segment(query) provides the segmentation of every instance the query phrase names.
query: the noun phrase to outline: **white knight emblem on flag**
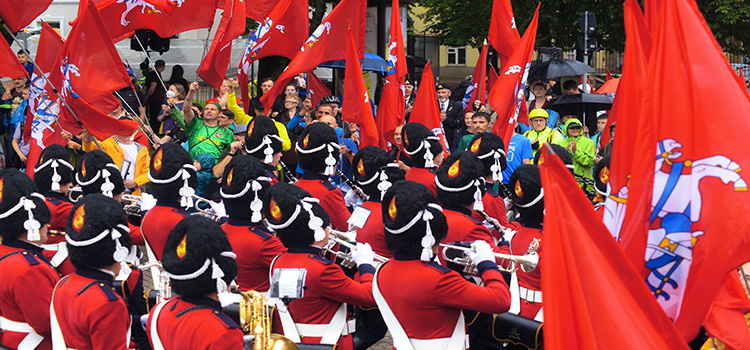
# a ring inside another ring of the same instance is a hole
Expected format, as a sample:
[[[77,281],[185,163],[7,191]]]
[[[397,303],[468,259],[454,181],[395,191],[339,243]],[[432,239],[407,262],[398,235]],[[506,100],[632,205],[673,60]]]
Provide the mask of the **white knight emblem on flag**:
[[[121,20],[120,24],[124,27],[130,24],[130,21],[126,20],[127,15],[134,9],[139,6],[141,6],[141,13],[145,14],[148,9],[149,13],[160,13],[156,6],[144,0],[117,0],[116,4],[117,3],[125,3],[126,7],[125,11],[121,14]],[[180,7],[182,1],[180,1]]]

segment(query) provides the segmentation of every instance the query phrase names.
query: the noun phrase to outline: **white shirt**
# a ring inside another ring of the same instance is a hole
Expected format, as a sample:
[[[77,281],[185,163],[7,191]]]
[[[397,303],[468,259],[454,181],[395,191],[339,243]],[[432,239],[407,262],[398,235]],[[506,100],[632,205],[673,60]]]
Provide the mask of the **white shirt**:
[[[134,143],[127,145],[119,142],[119,146],[122,148],[124,155],[124,159],[130,163],[129,167],[127,170],[127,174],[123,180],[126,181],[130,181],[134,179],[135,167],[136,160],[138,152],[138,146]],[[125,173],[125,169],[121,169],[121,174]]]

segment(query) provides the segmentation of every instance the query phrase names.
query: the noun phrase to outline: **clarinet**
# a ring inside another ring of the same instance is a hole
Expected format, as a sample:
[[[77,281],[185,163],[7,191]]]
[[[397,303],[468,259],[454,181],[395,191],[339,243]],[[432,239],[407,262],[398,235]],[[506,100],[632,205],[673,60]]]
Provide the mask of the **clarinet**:
[[[341,170],[337,169],[336,168],[336,173],[354,192],[363,202],[367,201],[369,197],[364,193],[360,187],[355,184],[352,180],[345,176],[345,175]]]
[[[279,165],[280,165],[285,176],[289,179],[291,184],[295,184],[299,179],[295,176],[293,174],[283,161],[279,160]]]

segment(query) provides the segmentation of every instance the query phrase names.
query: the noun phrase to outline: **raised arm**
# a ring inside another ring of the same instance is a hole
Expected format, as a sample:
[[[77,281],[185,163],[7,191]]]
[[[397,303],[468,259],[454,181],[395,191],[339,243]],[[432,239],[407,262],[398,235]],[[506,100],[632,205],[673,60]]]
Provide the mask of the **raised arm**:
[[[192,106],[193,98],[197,91],[199,87],[198,82],[192,82],[189,87],[189,90],[186,96],[185,102],[183,106],[183,113],[186,125],[190,125],[194,117],[194,112],[193,114]]]

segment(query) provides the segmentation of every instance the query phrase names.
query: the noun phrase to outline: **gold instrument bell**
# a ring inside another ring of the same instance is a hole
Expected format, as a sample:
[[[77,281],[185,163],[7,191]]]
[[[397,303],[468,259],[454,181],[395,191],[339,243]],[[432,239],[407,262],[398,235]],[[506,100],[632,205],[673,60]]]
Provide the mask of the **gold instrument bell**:
[[[245,349],[262,350],[299,350],[298,345],[282,335],[271,333],[272,323],[272,314],[267,307],[267,299],[257,291],[242,292],[237,285],[232,285],[230,289],[232,293],[240,294],[242,298],[239,304],[239,316],[241,328],[245,334],[253,334],[255,338],[252,344],[245,343]]]

